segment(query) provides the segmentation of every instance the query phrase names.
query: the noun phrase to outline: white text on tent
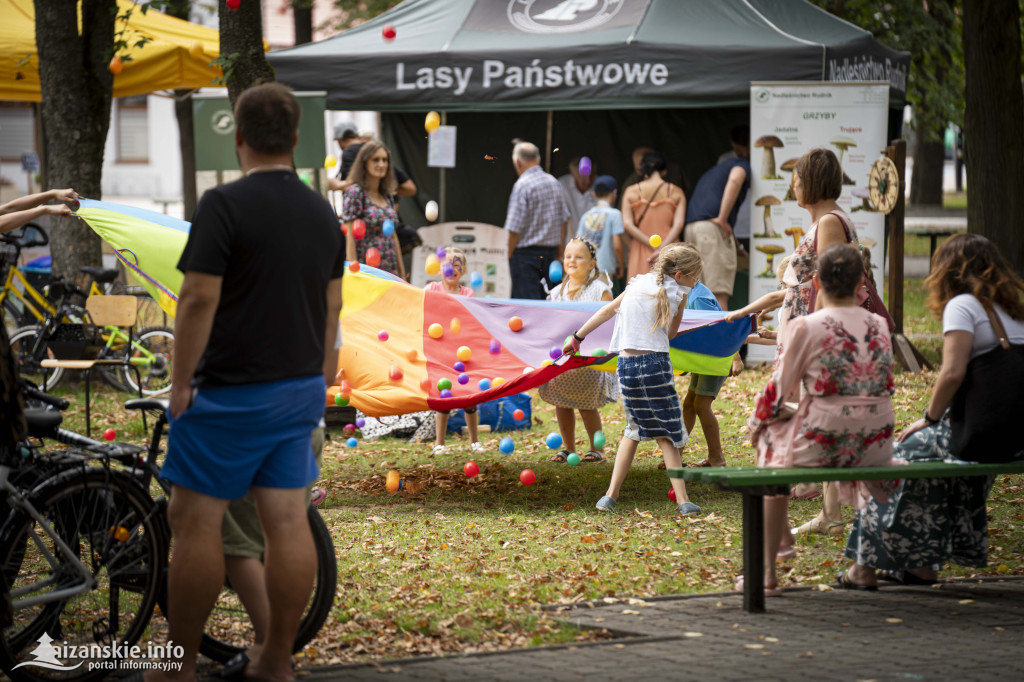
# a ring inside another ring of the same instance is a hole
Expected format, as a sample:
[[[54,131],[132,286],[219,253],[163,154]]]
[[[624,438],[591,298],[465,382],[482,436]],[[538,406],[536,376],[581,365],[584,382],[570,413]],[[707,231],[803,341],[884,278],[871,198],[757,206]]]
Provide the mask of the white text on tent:
[[[463,68],[457,67],[441,66],[434,69],[426,66],[416,70],[417,79],[413,82],[405,82],[405,62],[399,62],[396,69],[396,86],[398,90],[446,88],[456,87],[454,95],[462,95],[468,87],[473,68],[469,67]]]

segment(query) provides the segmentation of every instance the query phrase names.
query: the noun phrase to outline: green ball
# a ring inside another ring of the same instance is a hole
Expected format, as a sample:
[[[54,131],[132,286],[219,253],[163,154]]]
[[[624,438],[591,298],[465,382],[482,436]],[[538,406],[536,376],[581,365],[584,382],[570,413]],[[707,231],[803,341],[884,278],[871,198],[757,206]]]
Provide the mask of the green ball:
[[[597,431],[594,435],[593,440],[594,446],[599,449],[604,447],[606,443],[606,438],[602,431]]]
[[[592,352],[592,356],[603,356],[607,355],[607,351],[604,349],[599,349],[601,348],[593,350]]]
[[[349,405],[349,398],[340,393],[336,393],[335,396],[335,405],[343,407]]]
[[[437,385],[439,390],[451,389],[452,385],[451,381],[446,378],[442,378],[444,379],[439,380]]]
[[[570,453],[566,459],[566,463],[572,466],[576,466],[580,463],[581,459],[578,454],[574,453]]]
[[[299,180],[308,186],[311,186],[312,182],[312,175],[308,171],[304,171],[299,174]]]

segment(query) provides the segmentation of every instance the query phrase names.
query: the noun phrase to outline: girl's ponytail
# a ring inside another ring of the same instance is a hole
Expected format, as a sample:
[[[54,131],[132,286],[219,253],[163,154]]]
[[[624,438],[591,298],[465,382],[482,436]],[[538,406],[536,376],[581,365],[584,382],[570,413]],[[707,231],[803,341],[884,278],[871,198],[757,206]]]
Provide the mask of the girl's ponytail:
[[[653,268],[657,278],[658,290],[655,296],[655,321],[650,331],[652,332],[667,325],[671,322],[672,316],[667,294],[664,284],[665,277],[681,272],[699,279],[703,269],[703,260],[699,252],[693,245],[684,242],[672,244],[662,248]]]

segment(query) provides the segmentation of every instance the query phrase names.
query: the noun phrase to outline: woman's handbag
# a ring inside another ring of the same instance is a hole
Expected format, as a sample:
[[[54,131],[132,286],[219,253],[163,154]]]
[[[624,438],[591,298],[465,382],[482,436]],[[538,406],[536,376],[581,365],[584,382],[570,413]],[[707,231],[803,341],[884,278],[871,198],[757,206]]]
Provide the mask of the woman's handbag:
[[[1024,399],[1024,345],[1010,344],[1003,324],[988,301],[981,301],[1000,343],[996,348],[976,357],[969,362],[963,381],[954,397],[950,412],[953,452],[962,460],[989,463],[1011,462],[1024,448],[1024,437],[1019,427]]]

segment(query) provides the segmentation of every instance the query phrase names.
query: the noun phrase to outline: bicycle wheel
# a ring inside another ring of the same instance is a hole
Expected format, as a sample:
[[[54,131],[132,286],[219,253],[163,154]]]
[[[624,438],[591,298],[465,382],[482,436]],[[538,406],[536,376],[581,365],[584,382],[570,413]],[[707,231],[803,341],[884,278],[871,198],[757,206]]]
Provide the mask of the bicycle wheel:
[[[3,318],[5,327],[9,337],[20,327],[25,325],[24,315],[17,302],[9,296],[4,300],[0,314]]]
[[[162,395],[171,389],[171,374],[173,362],[174,338],[173,331],[165,327],[154,327],[140,331],[133,346],[132,363],[138,369],[141,376],[143,394],[149,396]],[[139,393],[139,379],[134,370],[127,367],[119,367],[120,379],[130,392]]]
[[[55,538],[23,508],[17,508],[0,531],[0,569],[10,588],[12,622],[0,628],[0,668],[15,682],[63,682],[88,680],[108,675],[121,657],[111,648],[134,645],[144,633],[163,585],[168,548],[168,533],[164,515],[137,482],[124,473],[95,467],[82,471],[67,471],[52,478],[32,492],[31,504],[85,567],[85,576],[59,548]],[[54,598],[57,591],[79,589],[83,592]]]
[[[300,621],[293,650],[298,652],[315,637],[326,620],[332,607],[337,584],[337,566],[333,542],[326,524],[315,507],[310,506],[307,513],[316,551],[317,568],[313,592],[309,603]],[[236,593],[226,584],[208,621],[200,646],[200,653],[223,664],[252,644],[252,628],[247,614]]]
[[[42,391],[50,391],[58,385],[64,376],[64,368],[55,368],[45,373],[40,364],[41,360],[52,357],[44,343],[37,348],[37,341],[43,328],[37,326],[28,326],[16,330],[10,337],[11,354],[15,359],[19,375],[39,386]]]

